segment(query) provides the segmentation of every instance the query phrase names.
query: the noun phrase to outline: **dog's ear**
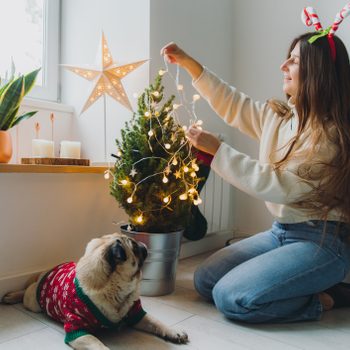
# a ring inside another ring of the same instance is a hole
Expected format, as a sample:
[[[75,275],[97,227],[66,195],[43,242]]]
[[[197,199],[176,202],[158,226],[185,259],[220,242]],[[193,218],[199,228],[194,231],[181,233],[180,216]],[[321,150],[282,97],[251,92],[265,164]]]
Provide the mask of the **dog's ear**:
[[[107,253],[107,257],[106,257],[108,262],[111,267],[111,270],[114,271],[116,267],[117,264],[123,262],[127,260],[126,253],[124,248],[119,240],[115,240],[117,241],[112,245],[111,246]]]

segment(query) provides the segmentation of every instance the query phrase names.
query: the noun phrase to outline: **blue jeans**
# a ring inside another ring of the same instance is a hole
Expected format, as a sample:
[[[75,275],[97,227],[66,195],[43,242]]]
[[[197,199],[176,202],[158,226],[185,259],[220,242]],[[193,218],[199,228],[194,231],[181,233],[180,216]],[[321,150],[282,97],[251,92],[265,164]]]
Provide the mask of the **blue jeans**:
[[[346,243],[347,238],[350,234],[349,226],[341,223],[337,234],[337,222],[327,221],[326,235],[322,236],[323,232],[324,222],[315,220],[296,224],[282,224],[275,221],[271,229],[240,241],[222,249],[211,256],[198,267],[194,276],[195,289],[204,297],[213,300],[217,308],[228,318],[251,323],[274,322],[290,322],[312,320],[319,320],[322,314],[323,309],[318,297],[319,293],[343,280],[350,268],[350,244]]]

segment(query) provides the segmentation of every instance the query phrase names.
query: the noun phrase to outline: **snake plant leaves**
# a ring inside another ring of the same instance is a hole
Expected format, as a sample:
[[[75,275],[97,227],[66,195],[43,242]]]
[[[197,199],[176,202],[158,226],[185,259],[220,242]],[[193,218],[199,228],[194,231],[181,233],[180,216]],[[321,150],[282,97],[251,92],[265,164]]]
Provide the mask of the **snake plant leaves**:
[[[37,113],[37,111],[30,111],[32,112],[28,112],[20,116],[17,116],[13,121],[9,128],[11,128],[16,125],[23,120],[28,119]]]
[[[18,111],[24,96],[29,92],[34,85],[37,75],[40,69],[38,69],[12,80],[0,89],[0,130],[7,130],[17,124],[21,121],[29,118],[37,112],[32,112],[26,113],[20,116],[17,116]]]

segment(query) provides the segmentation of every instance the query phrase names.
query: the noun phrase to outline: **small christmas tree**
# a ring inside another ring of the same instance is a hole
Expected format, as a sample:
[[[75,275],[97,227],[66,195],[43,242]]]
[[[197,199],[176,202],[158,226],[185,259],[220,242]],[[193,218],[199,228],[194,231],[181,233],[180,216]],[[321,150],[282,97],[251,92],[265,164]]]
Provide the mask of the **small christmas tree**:
[[[149,86],[138,99],[138,112],[134,114],[131,122],[127,122],[121,133],[121,141],[116,140],[118,150],[117,155],[118,159],[112,171],[114,178],[111,184],[111,193],[125,210],[129,217],[131,230],[137,231],[154,232],[169,232],[184,229],[191,219],[191,206],[202,203],[197,190],[200,179],[196,176],[199,169],[196,158],[185,136],[185,130],[174,120],[174,110],[179,106],[173,103],[175,97],[171,96],[162,106],[163,94],[162,77],[159,73],[154,84]]]

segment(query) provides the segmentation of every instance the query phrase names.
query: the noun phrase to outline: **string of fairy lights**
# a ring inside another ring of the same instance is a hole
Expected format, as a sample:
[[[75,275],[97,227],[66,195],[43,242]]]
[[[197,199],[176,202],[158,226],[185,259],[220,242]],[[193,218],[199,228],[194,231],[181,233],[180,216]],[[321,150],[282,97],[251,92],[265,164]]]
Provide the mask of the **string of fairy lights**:
[[[169,182],[170,172],[173,176],[184,184],[185,192],[179,193],[179,188],[171,193],[162,194],[160,206],[156,208],[146,211],[139,210],[134,220],[137,224],[143,224],[148,211],[159,211],[170,206],[171,201],[176,195],[182,201],[191,200],[194,205],[200,205],[202,201],[197,190],[199,180],[196,173],[200,170],[195,158],[194,160],[191,156],[191,145],[186,137],[182,137],[178,149],[172,149],[173,144],[168,142],[163,142],[164,130],[161,122],[159,119],[160,114],[157,101],[152,97],[159,98],[159,91],[153,91],[149,93],[148,108],[144,115],[149,121],[148,141],[149,149],[153,152],[151,141],[152,137],[159,145],[169,157],[167,158],[155,156],[141,158],[132,164],[129,176],[117,181],[117,184],[126,188],[131,187],[130,194],[126,201],[129,204],[134,203],[136,193],[139,185],[151,178],[159,176],[164,184]],[[201,97],[197,94],[193,94],[191,103],[187,101],[183,86],[180,82],[180,70],[178,65],[176,65],[176,76],[174,77],[169,69],[168,64],[164,58],[165,70],[162,69],[158,72],[160,76],[167,74],[175,84],[180,103],[173,103],[172,108],[167,107],[163,110],[168,113],[164,120],[164,124],[172,118],[173,118],[177,125],[181,125],[179,119],[178,111],[181,107],[189,116],[189,125],[201,129],[203,122],[197,117],[195,107],[196,103]],[[165,161],[166,165],[162,171],[147,176],[137,182],[132,180],[138,173],[136,169],[136,165],[150,159],[159,159]],[[119,167],[123,164],[122,152],[119,148],[116,153],[117,160],[115,165]],[[180,130],[177,127],[175,131],[171,133],[170,140],[175,143],[179,135]],[[161,139],[157,138],[153,123],[157,123],[161,131]],[[182,159],[178,154],[186,145],[188,148],[188,154]],[[111,174],[116,182],[116,175],[109,169],[105,172],[104,177],[108,180]],[[183,124],[181,134],[187,131],[188,127]],[[133,125],[134,121],[133,119],[130,124]],[[131,227],[129,224],[128,228],[130,231]],[[139,152],[137,149],[133,151]]]

